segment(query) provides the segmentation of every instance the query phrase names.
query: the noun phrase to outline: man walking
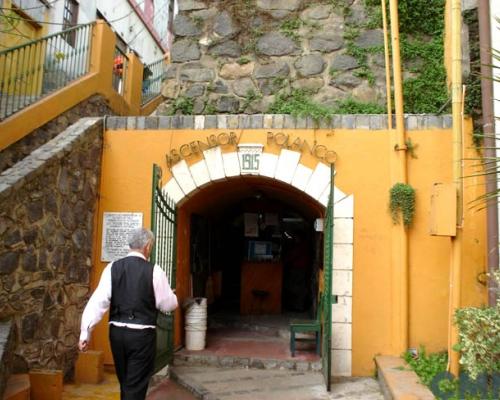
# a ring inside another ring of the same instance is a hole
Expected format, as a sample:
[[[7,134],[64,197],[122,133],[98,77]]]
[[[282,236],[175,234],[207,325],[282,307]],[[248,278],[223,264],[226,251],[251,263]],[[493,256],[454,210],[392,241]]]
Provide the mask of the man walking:
[[[98,285],[85,308],[82,317],[79,350],[87,351],[91,331],[102,318],[106,311],[110,308],[109,321],[109,335],[116,373],[120,384],[121,400],[145,400],[149,380],[154,370],[156,339],[156,319],[158,310],[164,313],[174,310],[178,306],[177,298],[170,287],[165,273],[160,267],[147,261],[153,248],[154,236],[152,232],[142,227],[133,231],[129,239],[130,251],[126,257],[112,262],[105,267]]]

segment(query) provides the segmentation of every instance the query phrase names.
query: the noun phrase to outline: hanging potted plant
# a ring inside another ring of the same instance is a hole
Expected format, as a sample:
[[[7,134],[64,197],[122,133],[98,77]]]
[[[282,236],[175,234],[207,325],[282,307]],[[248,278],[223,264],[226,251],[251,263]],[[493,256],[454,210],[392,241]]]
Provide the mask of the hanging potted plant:
[[[410,227],[413,221],[415,210],[415,189],[408,184],[400,183],[396,183],[390,190],[390,212],[394,224],[400,223],[400,214],[405,227]]]

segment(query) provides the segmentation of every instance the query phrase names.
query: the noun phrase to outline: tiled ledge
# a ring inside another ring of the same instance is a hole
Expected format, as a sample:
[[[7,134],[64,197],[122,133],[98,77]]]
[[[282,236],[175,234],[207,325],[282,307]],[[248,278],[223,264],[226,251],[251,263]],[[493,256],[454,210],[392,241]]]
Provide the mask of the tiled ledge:
[[[240,115],[187,115],[136,117],[105,117],[105,126],[107,130],[145,130],[168,129],[300,129],[358,129],[381,130],[387,129],[387,116],[382,114],[342,115],[335,115],[329,120],[322,120],[317,123],[310,117],[294,117],[290,115],[274,114],[258,114],[252,115],[242,114]],[[405,129],[410,130],[435,129],[450,129],[452,125],[452,119],[450,115],[405,115]]]

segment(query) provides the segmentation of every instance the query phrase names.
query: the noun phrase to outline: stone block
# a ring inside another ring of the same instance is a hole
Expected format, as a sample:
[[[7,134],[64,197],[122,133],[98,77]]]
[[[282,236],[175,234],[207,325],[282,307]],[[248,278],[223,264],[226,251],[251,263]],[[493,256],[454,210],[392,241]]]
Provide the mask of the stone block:
[[[297,59],[294,64],[296,70],[301,77],[307,77],[320,74],[324,71],[326,63],[321,55],[317,54],[308,54],[310,55],[305,55]]]
[[[137,126],[137,118],[135,117],[127,117],[126,128],[128,130],[135,130]]]
[[[330,177],[331,173],[330,171],[330,167],[322,163],[318,163],[312,174],[310,179],[306,187],[305,192],[312,197],[317,200],[319,200],[325,189],[330,183]]]
[[[226,115],[218,115],[216,116],[217,120],[217,128],[222,129],[226,129],[228,128],[227,117]]]
[[[85,352],[79,352],[77,360],[75,366],[75,383],[99,384],[104,378],[104,366],[103,351],[87,351]]]
[[[334,242],[334,244],[348,244],[353,243],[353,218],[335,218]]]
[[[196,189],[196,185],[190,172],[190,170],[185,160],[182,160],[176,164],[171,168],[172,174],[183,191],[186,195]]]
[[[173,44],[171,52],[171,56],[172,62],[179,62],[179,63],[196,60],[199,60],[201,56],[201,52],[197,43],[189,39],[182,39],[177,41]]]
[[[283,128],[286,129],[295,129],[296,127],[296,119],[294,116],[290,115],[284,115],[284,119]]]
[[[238,31],[237,26],[232,19],[228,11],[222,11],[217,14],[214,20],[213,29],[215,34],[222,38],[228,38],[234,36]]]
[[[224,153],[222,154],[224,166],[224,170],[226,177],[232,177],[240,175],[240,166],[239,162],[238,153],[236,152],[232,152],[228,153]]]
[[[276,114],[275,116],[274,114],[273,124],[272,128],[277,129],[282,129],[284,126],[284,115],[280,114]]]
[[[238,115],[228,115],[226,121],[227,121],[226,128],[231,129],[236,129],[240,128],[239,123],[240,122],[239,117]],[[219,127],[220,129],[220,126]]]
[[[349,323],[332,323],[332,342],[331,340],[332,349],[341,350],[352,350],[352,325]]]
[[[217,116],[215,115],[206,115],[205,118],[205,129],[213,129],[217,128]]]
[[[271,178],[275,178],[276,169],[278,161],[278,156],[274,154],[263,152],[260,158],[259,175],[265,176]]]
[[[164,189],[168,195],[175,203],[179,203],[185,196],[185,194],[184,193],[175,179],[176,178],[172,178],[165,184]]]
[[[271,114],[265,114],[263,118],[263,128],[266,129],[272,129],[273,127],[273,122],[274,116]]]
[[[189,115],[185,115],[183,116],[182,117],[182,121],[181,128],[184,129],[193,129],[194,127],[194,116]]]
[[[193,20],[187,16],[182,14],[177,14],[173,22],[173,31],[176,36],[183,36],[188,37],[197,36],[201,34],[201,30]]]
[[[260,114],[256,114],[251,116],[250,128],[255,129],[262,129],[263,127],[264,120],[264,116]]]
[[[353,267],[353,244],[334,244],[333,253],[333,268],[337,270],[351,270]]]
[[[203,152],[206,163],[210,174],[211,180],[219,180],[225,178],[224,168],[224,164],[222,156],[221,147],[216,147],[211,149],[206,150]]]
[[[148,116],[150,117],[146,117],[145,122],[145,129],[151,130],[155,130],[158,129],[158,123],[159,125],[158,117],[152,116]]]
[[[350,196],[342,198],[338,200],[334,198],[335,204],[335,218],[351,218],[353,217],[354,209],[354,199],[353,195],[350,195]],[[335,194],[334,192],[334,196],[335,198]]]
[[[286,183],[291,183],[293,178],[295,174],[296,169],[301,156],[301,153],[284,149],[280,153],[276,169],[275,178],[282,181]]]
[[[282,56],[294,54],[298,52],[298,48],[294,41],[280,32],[269,32],[260,37],[257,43],[257,52],[263,55],[270,56]]]
[[[387,128],[387,119],[385,115],[370,115],[369,118],[369,126],[371,130],[379,130]]]
[[[205,116],[201,115],[196,115],[194,118],[194,129],[199,130],[203,130],[205,127]]]
[[[352,271],[344,270],[332,270],[332,294],[339,296],[352,296]]]
[[[221,57],[229,57],[236,58],[241,56],[242,52],[241,47],[236,41],[232,40],[228,40],[228,41],[218,44],[210,48],[209,53],[214,56]]]
[[[210,182],[210,176],[208,170],[208,168],[205,162],[205,160],[200,160],[200,161],[190,166],[190,172],[197,187],[200,187]]]
[[[109,117],[107,118],[106,119],[106,124],[105,129],[108,130],[115,130],[116,128],[117,121],[119,117]]]
[[[356,123],[356,129],[370,129],[370,119],[369,115],[357,115],[355,125]]]
[[[31,400],[62,400],[63,382],[63,374],[61,370],[31,370],[29,373],[31,389],[31,393],[30,394]]]
[[[171,117],[169,116],[160,116],[159,119],[159,123],[158,125],[159,129],[169,129],[171,126]]]
[[[306,117],[302,117],[300,116],[296,118],[296,123],[295,128],[298,129],[306,129],[307,127],[307,121]]]
[[[139,130],[144,130],[146,126],[146,117],[137,117],[137,124],[136,129]]]
[[[352,376],[352,350],[332,350],[332,376]]]
[[[299,163],[295,171],[294,177],[293,178],[291,184],[298,189],[304,191],[311,176],[313,172],[313,170]]]
[[[325,53],[329,53],[340,49],[344,44],[344,40],[341,35],[334,33],[322,33],[313,37],[310,41],[310,47],[311,51],[319,51]]]
[[[342,126],[340,126],[344,129],[353,129],[355,128],[356,120],[356,116],[352,115],[342,115]]]
[[[332,322],[337,322],[352,323],[352,297],[348,296],[338,296],[338,301],[336,304],[332,304]]]

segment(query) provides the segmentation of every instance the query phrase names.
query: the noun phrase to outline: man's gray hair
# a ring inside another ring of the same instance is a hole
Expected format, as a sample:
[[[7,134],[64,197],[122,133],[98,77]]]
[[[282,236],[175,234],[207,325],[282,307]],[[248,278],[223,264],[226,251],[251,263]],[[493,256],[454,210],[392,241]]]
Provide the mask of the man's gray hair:
[[[130,249],[141,249],[145,247],[149,242],[154,240],[154,235],[149,229],[143,228],[137,228],[132,231],[129,236],[128,242]]]

